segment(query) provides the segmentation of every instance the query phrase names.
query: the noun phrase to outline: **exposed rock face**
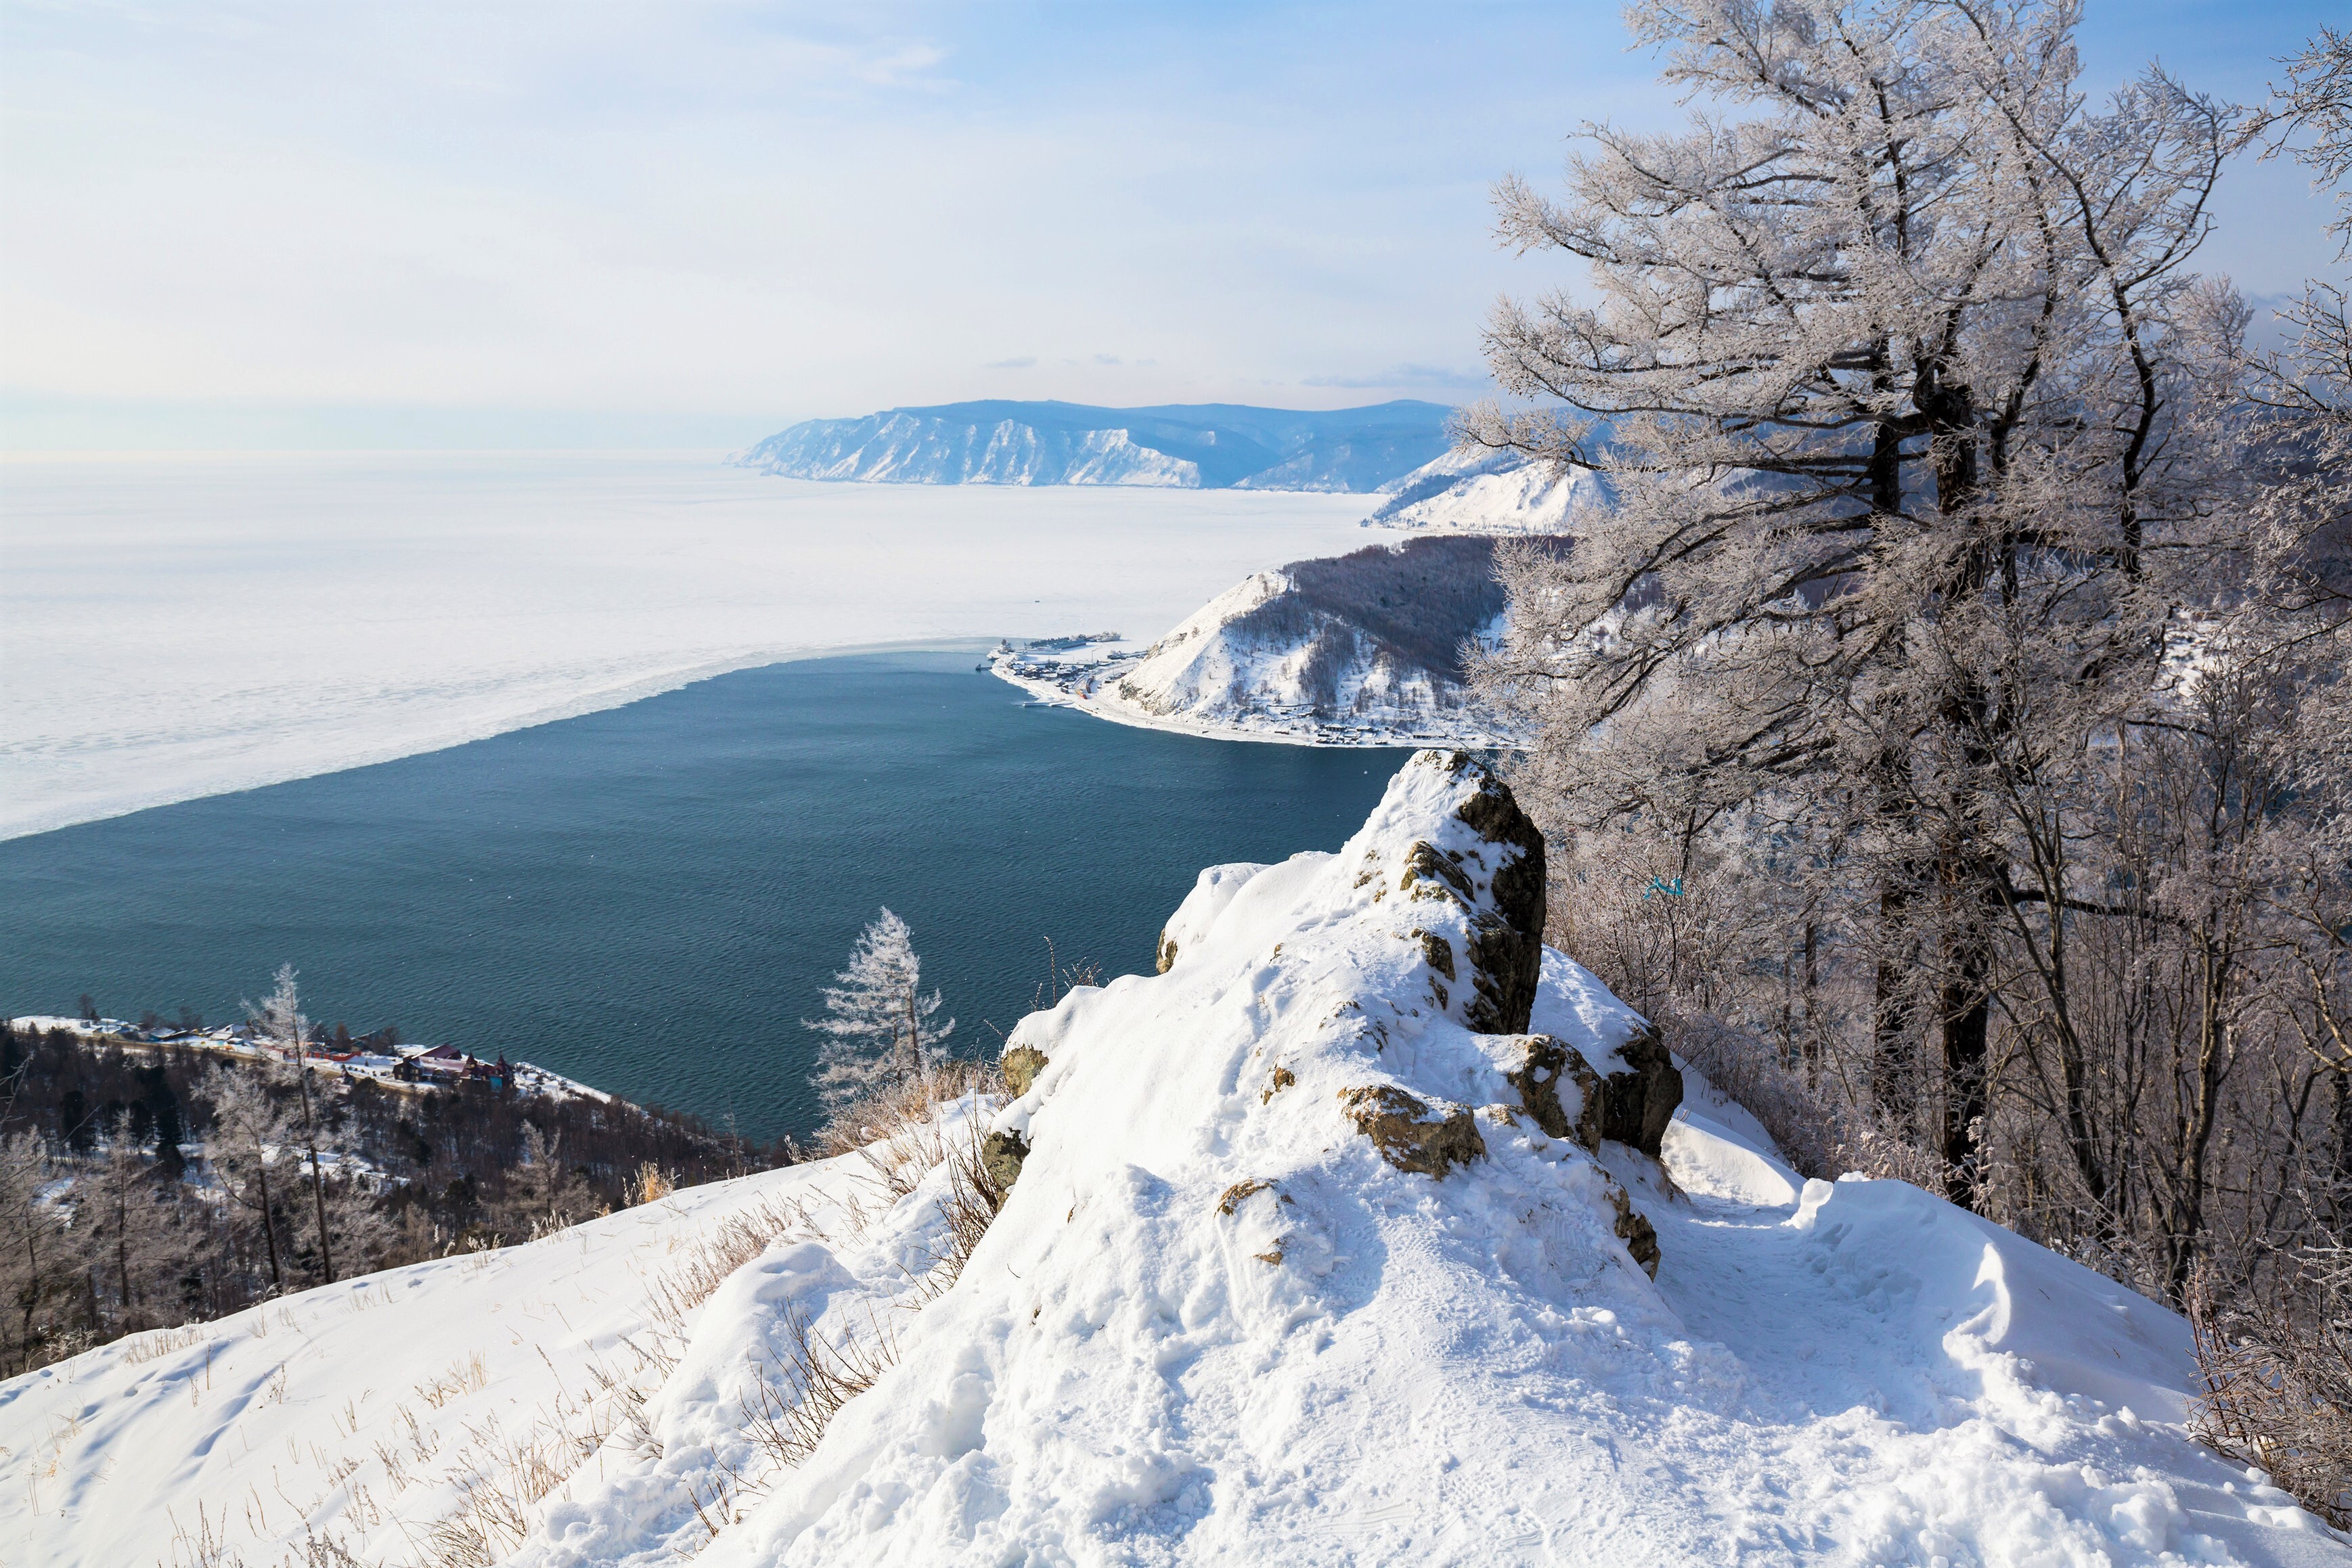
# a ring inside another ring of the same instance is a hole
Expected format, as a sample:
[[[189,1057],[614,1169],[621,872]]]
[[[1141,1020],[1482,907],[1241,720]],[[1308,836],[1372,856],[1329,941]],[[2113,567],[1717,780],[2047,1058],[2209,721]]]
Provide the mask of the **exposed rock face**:
[[[1545,906],[1545,846],[1542,835],[1520,808],[1506,784],[1458,751],[1448,759],[1455,774],[1475,773],[1478,790],[1457,808],[1456,818],[1498,852],[1490,884],[1492,908],[1475,919],[1467,946],[1475,995],[1465,1012],[1465,1023],[1481,1032],[1512,1034],[1526,1031],[1540,976]],[[1458,868],[1446,868],[1441,860],[1434,868],[1442,875],[1451,869],[1453,885],[1462,885]]]
[[[1684,1093],[1682,1076],[1654,1030],[1634,1036],[1617,1051],[1626,1067],[1602,1077],[1578,1050],[1547,1035],[1528,1035],[1512,1043],[1519,1065],[1505,1069],[1507,1078],[1519,1092],[1521,1105],[1546,1133],[1595,1150],[1605,1137],[1657,1158],[1668,1124]]]
[[[1579,1051],[1547,1035],[1522,1036],[1522,1066],[1505,1074],[1519,1093],[1521,1104],[1546,1134],[1570,1139],[1587,1149],[1596,1149],[1603,1134],[1605,1092],[1602,1081]]]
[[[1626,1243],[1629,1254],[1652,1279],[1655,1278],[1662,1256],[1654,1228],[1650,1221],[1632,1207],[1630,1196],[1622,1186],[1612,1183],[1609,1193],[1618,1213],[1614,1233]]]
[[[1424,958],[1431,967],[1449,981],[1456,978],[1456,971],[1451,945],[1446,938],[1434,933],[1416,929],[1409,934],[1420,942]]]
[[[1173,967],[1178,952],[1177,945],[1164,927],[1157,943],[1155,968],[1157,973],[1165,974]]]
[[[1011,1095],[1016,1099],[1028,1093],[1037,1076],[1048,1064],[1048,1059],[1033,1046],[1015,1046],[1005,1051],[1001,1060],[1001,1068]]]
[[[1602,1135],[1638,1149],[1654,1158],[1660,1154],[1664,1133],[1684,1096],[1684,1080],[1654,1029],[1634,1036],[1619,1048],[1619,1055],[1627,1064],[1627,1071],[1611,1074],[1604,1082]]]
[[[999,1187],[1009,1190],[1016,1182],[1031,1149],[1025,1138],[1017,1131],[1000,1130],[988,1133],[982,1142],[982,1163],[983,1171]]]
[[[1352,1121],[1389,1164],[1400,1170],[1442,1177],[1451,1169],[1485,1156],[1486,1148],[1469,1108],[1441,1103],[1433,1107],[1394,1085],[1378,1085],[1344,1091],[1339,1096]]]

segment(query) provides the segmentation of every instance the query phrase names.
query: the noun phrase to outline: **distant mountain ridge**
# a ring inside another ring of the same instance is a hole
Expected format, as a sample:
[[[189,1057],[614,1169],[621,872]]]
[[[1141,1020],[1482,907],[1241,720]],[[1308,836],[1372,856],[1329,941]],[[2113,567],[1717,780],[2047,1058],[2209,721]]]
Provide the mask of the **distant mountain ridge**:
[[[1336,411],[1301,411],[1212,403],[1116,409],[1055,402],[982,401],[885,411],[860,418],[809,420],[768,437],[734,461],[778,476],[810,479],[909,484],[1095,485],[1194,488],[1244,488],[1368,493],[1429,463],[1448,450],[1449,406],[1410,400]]]

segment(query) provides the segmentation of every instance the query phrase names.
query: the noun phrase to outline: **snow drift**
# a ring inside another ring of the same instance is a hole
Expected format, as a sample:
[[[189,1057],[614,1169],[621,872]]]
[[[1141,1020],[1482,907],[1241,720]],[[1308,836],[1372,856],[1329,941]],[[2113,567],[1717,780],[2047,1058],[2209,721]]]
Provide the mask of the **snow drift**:
[[[1208,872],[1167,925],[1160,973],[1077,990],[1014,1030],[1005,1052],[1017,1099],[953,1106],[947,1138],[978,1137],[1014,1179],[999,1214],[950,1285],[935,1270],[954,1204],[952,1170],[850,1157],[697,1190],[513,1249],[321,1290],[186,1338],[124,1342],[0,1387],[0,1525],[28,1562],[107,1563],[160,1558],[201,1508],[254,1563],[328,1537],[363,1558],[410,1561],[478,1469],[595,1398],[592,1367],[633,1386],[636,1415],[510,1496],[513,1528],[467,1562],[778,1563],[2317,1563],[2347,1561],[2344,1543],[2275,1490],[2195,1447],[2179,1427],[2191,1365],[2180,1321],[2109,1281],[1903,1184],[1801,1181],[1747,1114],[1665,1055],[1644,1022],[1541,938],[1542,843],[1503,789],[1460,755],[1420,753],[1342,850]],[[764,1374],[804,1335],[883,1367],[794,1465],[761,1463]],[[789,1204],[789,1222],[684,1309],[671,1281],[731,1217]]]
[[[742,465],[796,478],[910,484],[1077,485],[1368,492],[1444,451],[1450,409],[1412,400],[1325,413],[1216,404],[1113,409],[1052,402],[983,401],[887,411],[859,418],[806,421],[770,437],[736,459]]]

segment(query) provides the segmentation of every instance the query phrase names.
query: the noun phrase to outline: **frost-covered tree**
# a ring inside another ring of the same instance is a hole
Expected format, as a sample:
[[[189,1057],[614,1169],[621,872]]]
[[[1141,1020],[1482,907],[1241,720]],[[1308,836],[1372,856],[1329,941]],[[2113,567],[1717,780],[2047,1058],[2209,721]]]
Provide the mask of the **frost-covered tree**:
[[[272,1155],[293,1145],[294,1132],[269,1092],[266,1070],[257,1067],[249,1071],[221,1069],[213,1073],[205,1085],[212,1126],[202,1141],[205,1162],[233,1206],[252,1216],[259,1229],[271,1294],[282,1292],[287,1288],[278,1242],[277,1207],[283,1198],[282,1172],[278,1194],[272,1197]]]
[[[2249,140],[2266,139],[2265,157],[2286,152],[2312,171],[2315,189],[2333,191],[2337,215],[2327,230],[2339,243],[2338,260],[2352,257],[2352,32],[2323,28],[2303,49],[2286,60],[2287,81],[2246,128]],[[2255,399],[2275,413],[2344,428],[2352,427],[2352,305],[2343,286],[2322,279],[2308,280],[2302,297],[2280,312],[2294,333],[2289,349],[2257,360],[2252,380]]]
[[[11,1374],[29,1370],[37,1357],[44,1310],[69,1287],[66,1215],[49,1199],[50,1159],[46,1145],[37,1133],[23,1132],[0,1137],[0,1285],[16,1319],[14,1353],[5,1364]]]
[[[835,1114],[878,1091],[922,1078],[939,1047],[951,1033],[955,1020],[935,1021],[943,1001],[936,988],[926,997],[920,989],[920,960],[905,921],[885,907],[861,936],[834,986],[824,990],[826,1017],[804,1021],[804,1027],[823,1034],[814,1082],[828,1114]]]
[[[570,1175],[562,1160],[562,1136],[560,1129],[551,1134],[543,1131],[534,1123],[524,1122],[521,1133],[521,1161],[524,1172],[518,1182],[521,1202],[533,1227],[554,1227],[568,1223],[572,1217],[570,1197]]]
[[[1473,410],[1465,434],[1605,476],[1610,515],[1584,520],[1568,558],[1506,551],[1510,635],[1477,672],[1488,696],[1517,708],[1541,737],[1523,779],[1563,825],[1676,824],[1687,839],[1731,811],[1760,816],[1790,856],[1826,869],[1874,964],[1872,1076],[1884,1111],[1938,1150],[1955,1197],[1979,1196],[1997,929],[2019,898],[1994,821],[1998,780],[2024,751],[2074,744],[2149,694],[2178,612],[2232,570],[2207,499],[2231,443],[2210,439],[2243,307],[2189,272],[2231,131],[2225,110],[2153,70],[2095,110],[2076,87],[2075,5],[1969,0],[1648,0],[1628,12],[1638,40],[1664,49],[1665,77],[1704,106],[1685,131],[1645,136],[1594,126],[1558,202],[1513,179],[1497,192],[1503,238],[1589,262],[1591,290],[1497,308],[1486,340],[1501,384],[1533,408]]]
[[[286,963],[275,974],[272,990],[259,1006],[247,1005],[249,1018],[264,1036],[288,1047],[293,1061],[300,1111],[299,1133],[309,1163],[323,1279],[330,1283],[336,1279],[330,1230],[327,1188],[320,1156],[320,1143],[306,1054],[311,1036],[310,1022],[300,1009],[296,969]]]

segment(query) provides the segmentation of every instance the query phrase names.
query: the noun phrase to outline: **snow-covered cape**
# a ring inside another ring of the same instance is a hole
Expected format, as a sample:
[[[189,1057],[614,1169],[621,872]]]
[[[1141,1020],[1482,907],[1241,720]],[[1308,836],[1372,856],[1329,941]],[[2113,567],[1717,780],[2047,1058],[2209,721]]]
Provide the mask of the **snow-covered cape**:
[[[2192,1371],[2179,1319],[2093,1273],[1900,1183],[1801,1181],[1747,1114],[1666,1058],[1644,1023],[1561,954],[1540,948],[1541,845],[1502,788],[1461,757],[1422,752],[1339,852],[1210,871],[1167,925],[1160,973],[1075,991],[1007,1041],[1016,1101],[956,1111],[1018,1176],[958,1280],[915,1311],[891,1306],[941,1247],[943,1175],[862,1199],[854,1156],[696,1190],[509,1250],[328,1288],[210,1327],[200,1343],[125,1342],[0,1387],[0,1541],[43,1564],[165,1560],[203,1501],[247,1563],[272,1563],[312,1529],[402,1563],[457,1493],[441,1467],[518,1437],[595,1363],[623,1375],[663,1282],[728,1217],[789,1201],[801,1217],[681,1317],[641,1415],[517,1511],[528,1532],[474,1560],[556,1563],[2338,1563],[2352,1552],[2283,1495],[2194,1446],[2179,1427]],[[754,1368],[787,1352],[793,1325],[870,1336],[884,1322],[896,1357],[796,1467],[763,1469],[748,1427]]]

